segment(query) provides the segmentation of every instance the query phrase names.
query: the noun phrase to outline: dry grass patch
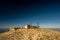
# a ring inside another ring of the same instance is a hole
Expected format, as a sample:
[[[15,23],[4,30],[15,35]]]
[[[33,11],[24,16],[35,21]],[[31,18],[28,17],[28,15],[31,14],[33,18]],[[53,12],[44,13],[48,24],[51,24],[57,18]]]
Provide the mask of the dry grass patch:
[[[19,29],[15,31],[11,31],[4,33],[0,34],[0,40],[60,40],[60,32],[51,30],[45,29],[41,29],[43,28],[39,29]]]

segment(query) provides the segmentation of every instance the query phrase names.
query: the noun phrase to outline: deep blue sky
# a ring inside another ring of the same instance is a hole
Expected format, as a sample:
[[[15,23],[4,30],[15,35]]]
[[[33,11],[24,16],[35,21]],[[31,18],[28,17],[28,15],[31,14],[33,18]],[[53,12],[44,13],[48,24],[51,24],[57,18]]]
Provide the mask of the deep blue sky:
[[[21,1],[0,1],[0,27],[4,27],[17,26],[22,26],[28,24],[37,25],[37,22],[39,22],[41,27],[45,27],[44,28],[46,27],[51,28],[60,28],[60,1],[58,0],[48,0],[50,1],[46,0],[40,0],[42,1],[36,0],[32,0],[26,1],[28,0],[23,0]]]

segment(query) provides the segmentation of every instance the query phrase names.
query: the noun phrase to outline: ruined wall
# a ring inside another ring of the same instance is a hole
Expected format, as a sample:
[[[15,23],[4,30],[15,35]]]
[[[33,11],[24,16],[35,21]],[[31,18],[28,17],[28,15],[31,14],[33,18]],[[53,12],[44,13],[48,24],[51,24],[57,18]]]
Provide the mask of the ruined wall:
[[[16,28],[10,27],[10,31],[14,31],[15,29]]]

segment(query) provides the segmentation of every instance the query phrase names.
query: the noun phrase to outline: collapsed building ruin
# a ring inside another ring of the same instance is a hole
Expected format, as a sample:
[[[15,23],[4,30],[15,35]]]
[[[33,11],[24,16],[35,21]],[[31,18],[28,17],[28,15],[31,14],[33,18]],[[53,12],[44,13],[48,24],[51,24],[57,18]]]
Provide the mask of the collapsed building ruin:
[[[26,24],[24,28],[28,29],[33,28],[40,28],[37,26],[27,25]]]
[[[10,29],[11,31],[19,29],[35,29],[40,27],[38,26],[34,26],[30,25],[26,25],[22,27],[10,27]]]

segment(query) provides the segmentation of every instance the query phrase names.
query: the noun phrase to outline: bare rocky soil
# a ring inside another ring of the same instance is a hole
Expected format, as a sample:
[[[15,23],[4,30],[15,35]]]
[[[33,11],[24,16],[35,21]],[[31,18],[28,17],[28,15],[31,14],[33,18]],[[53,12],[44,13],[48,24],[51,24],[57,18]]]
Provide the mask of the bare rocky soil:
[[[0,33],[0,40],[60,40],[60,32],[51,30],[45,29],[40,28],[42,29],[37,28],[39,29],[20,29],[16,30],[3,33]]]

